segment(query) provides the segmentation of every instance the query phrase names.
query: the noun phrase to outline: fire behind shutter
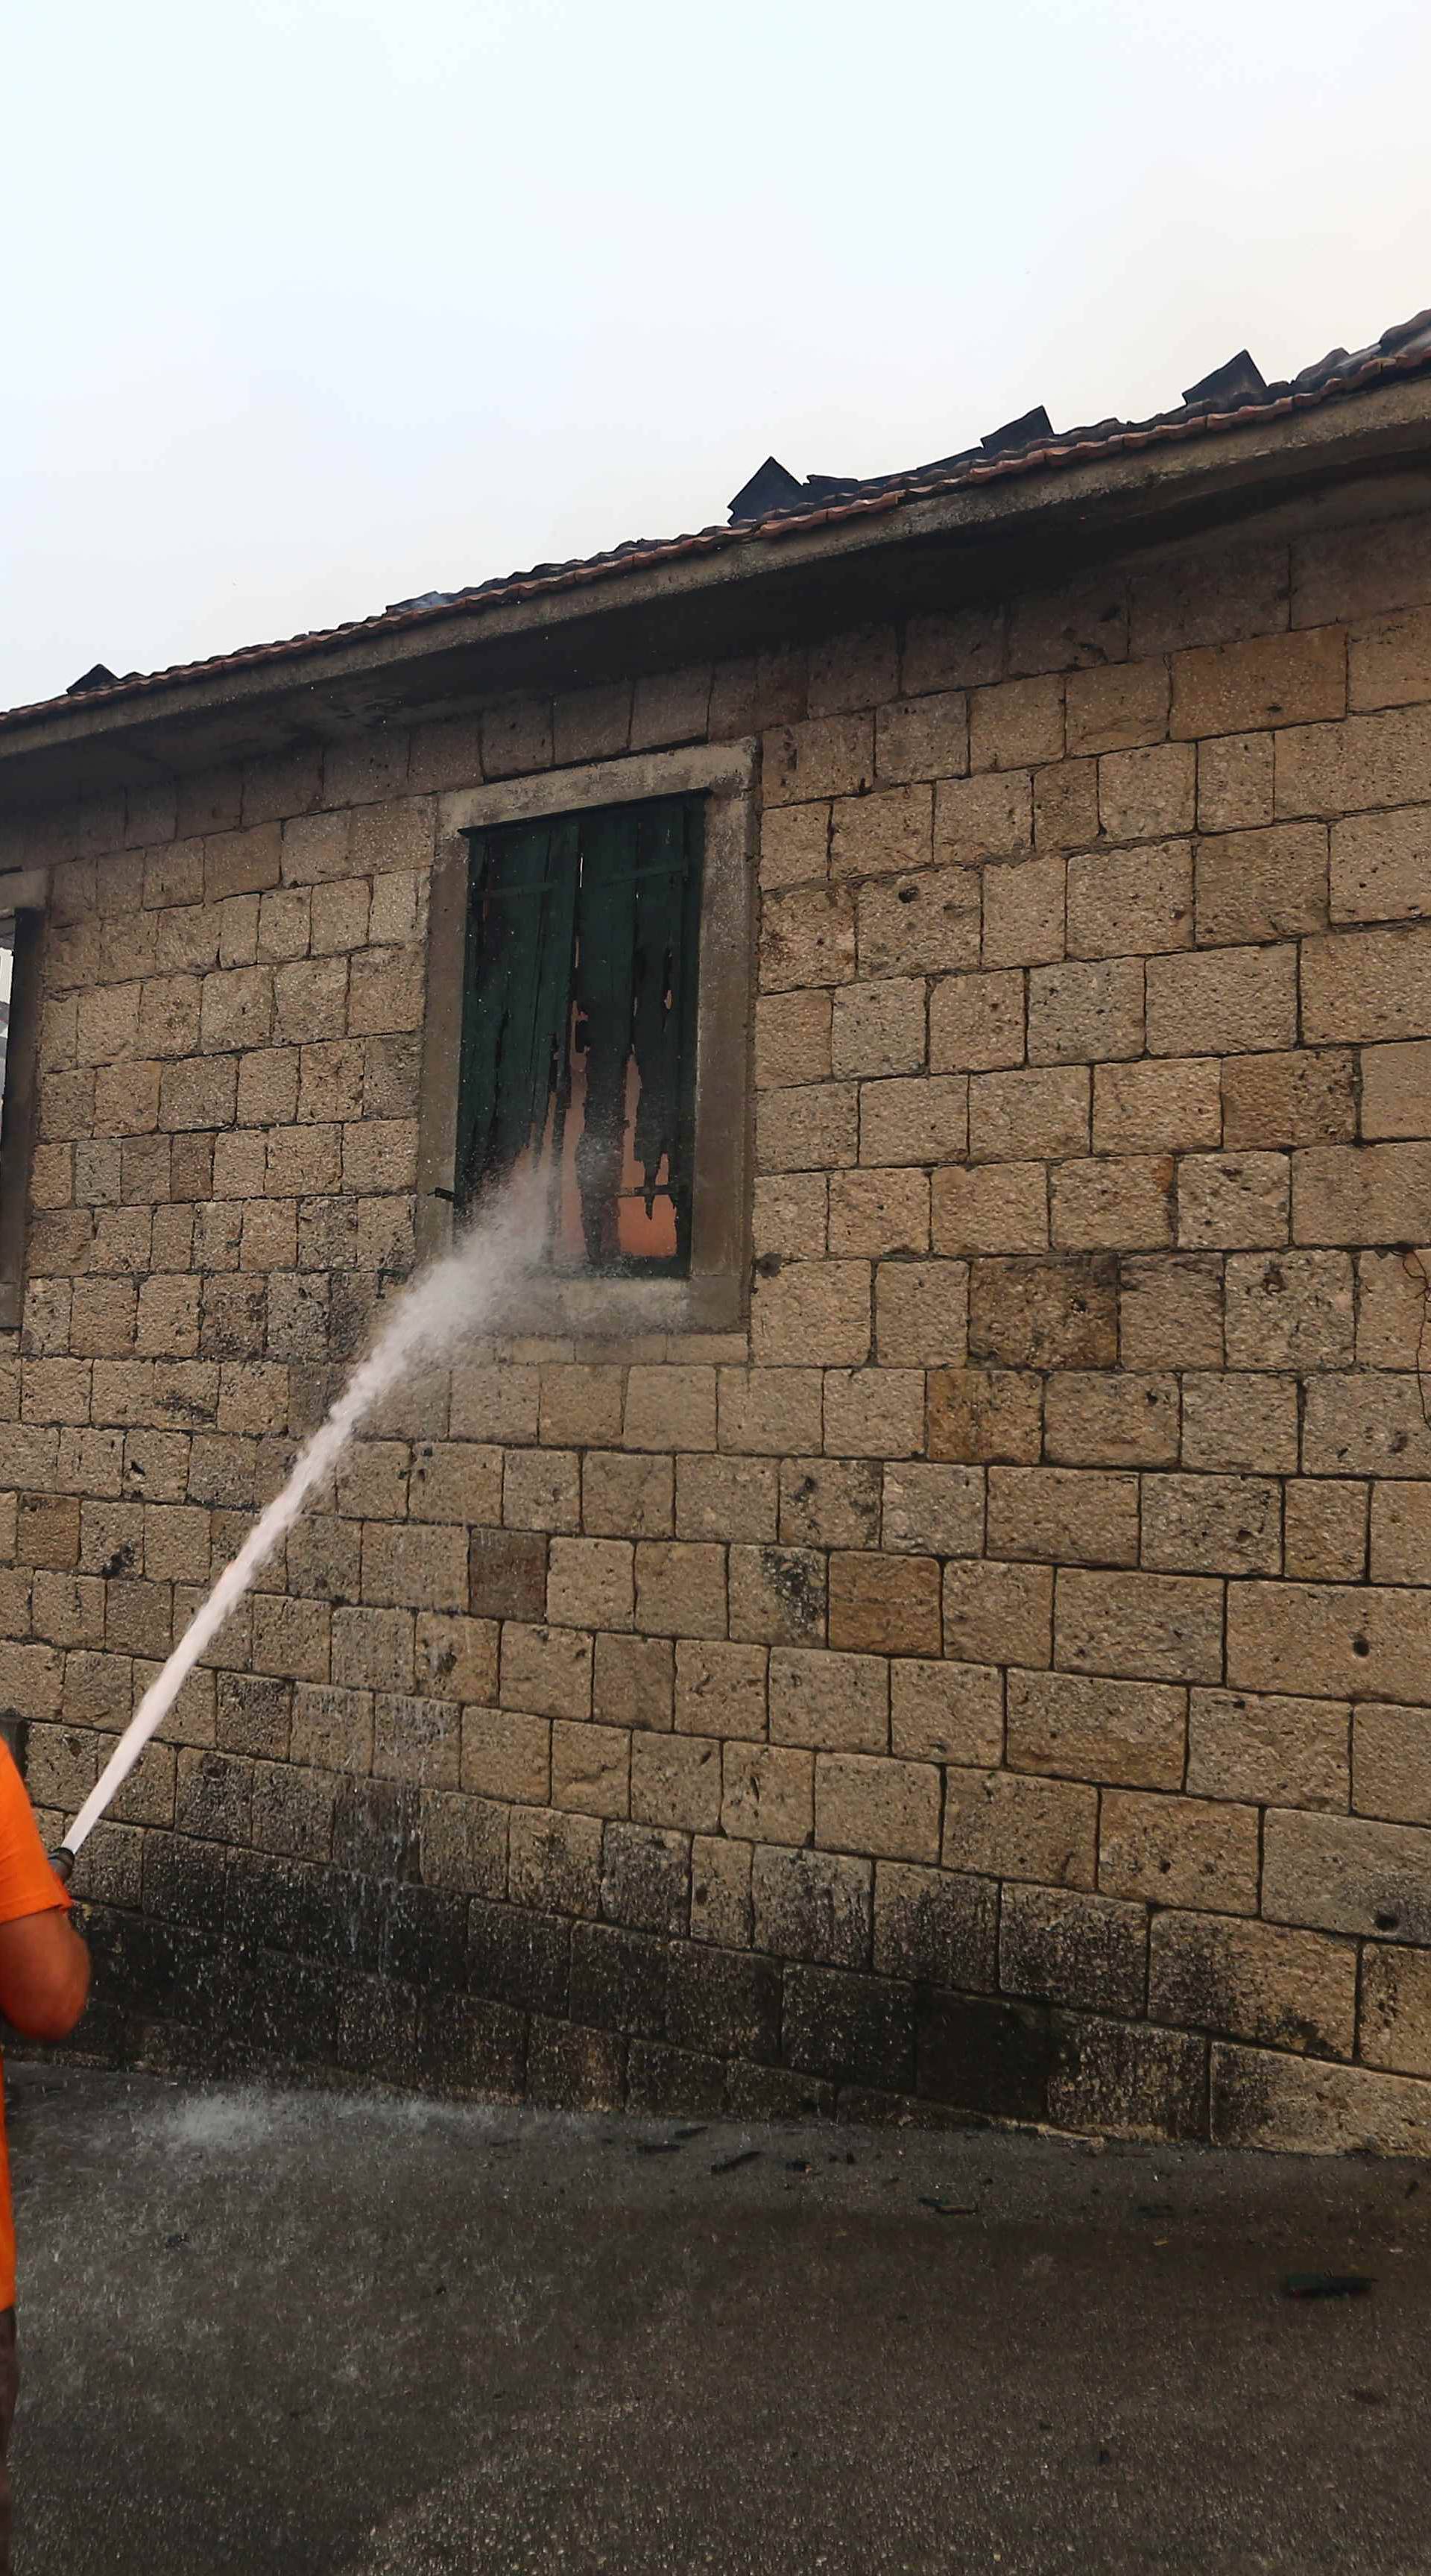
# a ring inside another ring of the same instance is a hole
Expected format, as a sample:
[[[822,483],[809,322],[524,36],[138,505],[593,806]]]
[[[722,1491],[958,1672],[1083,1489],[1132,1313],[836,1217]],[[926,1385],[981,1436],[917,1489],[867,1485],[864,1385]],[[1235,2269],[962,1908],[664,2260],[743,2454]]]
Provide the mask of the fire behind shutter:
[[[460,1091],[457,1196],[464,1209],[525,1162],[550,1177],[551,1255],[559,1267],[685,1275],[690,1253],[702,799],[687,795],[472,833]]]

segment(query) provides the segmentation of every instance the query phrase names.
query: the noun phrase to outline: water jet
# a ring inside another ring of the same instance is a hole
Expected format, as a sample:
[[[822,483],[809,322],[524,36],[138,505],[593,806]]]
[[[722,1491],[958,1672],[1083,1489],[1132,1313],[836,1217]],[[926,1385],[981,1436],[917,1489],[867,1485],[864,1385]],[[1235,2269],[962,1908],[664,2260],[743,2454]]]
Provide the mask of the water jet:
[[[514,1288],[536,1266],[544,1241],[544,1210],[531,1180],[513,1181],[462,1234],[453,1249],[422,1271],[398,1294],[372,1347],[353,1372],[321,1425],[300,1452],[282,1489],[268,1505],[155,1677],[51,1860],[60,1879],[67,1883],[82,1847],[169,1713],[185,1681],[294,1523],[312,1491],[333,1469],[364,1421],[414,1367],[448,1360],[473,1336],[496,1325]]]

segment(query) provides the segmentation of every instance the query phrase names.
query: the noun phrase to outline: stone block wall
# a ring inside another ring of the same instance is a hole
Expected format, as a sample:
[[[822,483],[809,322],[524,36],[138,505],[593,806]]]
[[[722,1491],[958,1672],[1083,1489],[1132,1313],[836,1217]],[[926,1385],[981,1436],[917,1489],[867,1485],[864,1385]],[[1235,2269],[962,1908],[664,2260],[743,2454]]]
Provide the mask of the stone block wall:
[[[1431,515],[1287,532],[1261,526],[1115,564],[1071,587],[549,701],[527,699],[37,820],[12,856],[53,866],[26,1319],[0,1369],[0,1680],[37,1802],[57,1829],[412,1259],[426,892],[444,790],[669,743],[762,735],[759,974],[751,1031],[755,1169],[748,1334],[494,1346],[391,1406],[197,1676],[85,1859],[102,1972],[90,2046],[156,2063],[282,2064],[558,2101],[759,2113],[812,2104],[1236,2142],[1431,2150]]]

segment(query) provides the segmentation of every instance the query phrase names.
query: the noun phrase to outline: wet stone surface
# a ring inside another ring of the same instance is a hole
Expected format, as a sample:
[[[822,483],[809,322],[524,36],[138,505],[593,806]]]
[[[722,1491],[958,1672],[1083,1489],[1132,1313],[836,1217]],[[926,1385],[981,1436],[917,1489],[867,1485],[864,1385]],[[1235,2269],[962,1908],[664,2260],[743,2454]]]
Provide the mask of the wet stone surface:
[[[1431,2180],[1424,2167],[1080,2145],[1023,2135],[593,2118],[19,2066],[9,2074],[21,2252],[22,2403],[15,2447],[18,2576],[198,2576],[242,2566],[285,2576],[556,2576],[556,2571],[782,2576],[993,2569],[1368,2571],[1424,2565],[1431,2482],[1423,2419]],[[1288,2275],[1367,2275],[1363,2296],[1289,2297]]]

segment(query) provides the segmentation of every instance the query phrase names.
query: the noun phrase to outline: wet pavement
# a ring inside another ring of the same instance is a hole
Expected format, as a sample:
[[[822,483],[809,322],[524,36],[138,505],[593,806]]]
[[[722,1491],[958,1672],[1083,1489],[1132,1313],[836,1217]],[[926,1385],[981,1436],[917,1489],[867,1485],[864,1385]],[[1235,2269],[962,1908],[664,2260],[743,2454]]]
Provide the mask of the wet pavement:
[[[9,2074],[21,2249],[22,2401],[15,2445],[18,2576],[197,2576],[221,2569],[299,2576],[550,2576],[680,2570],[687,2576],[1086,2571],[1371,2571],[1390,2576],[1431,2569],[1431,2448],[1425,2437],[1431,2169],[1076,2144],[1013,2134],[704,2127],[233,2088],[20,2066]],[[1288,2297],[1290,2272],[1369,2275],[1364,2296]]]

